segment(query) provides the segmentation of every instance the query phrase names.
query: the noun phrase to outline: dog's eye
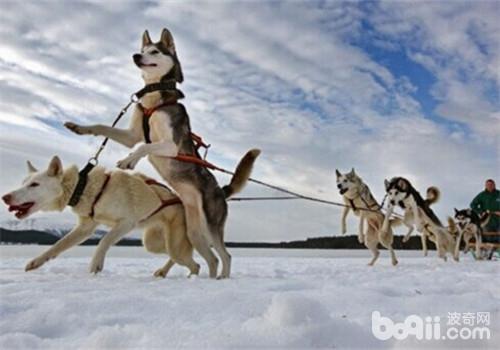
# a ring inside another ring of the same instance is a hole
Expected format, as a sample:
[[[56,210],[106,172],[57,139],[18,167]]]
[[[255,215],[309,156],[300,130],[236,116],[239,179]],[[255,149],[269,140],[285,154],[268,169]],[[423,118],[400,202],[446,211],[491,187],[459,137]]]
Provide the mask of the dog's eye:
[[[154,50],[149,53],[153,55],[159,54],[159,51],[158,50]]]
[[[32,183],[27,187],[38,187],[39,185],[39,183],[34,182]]]

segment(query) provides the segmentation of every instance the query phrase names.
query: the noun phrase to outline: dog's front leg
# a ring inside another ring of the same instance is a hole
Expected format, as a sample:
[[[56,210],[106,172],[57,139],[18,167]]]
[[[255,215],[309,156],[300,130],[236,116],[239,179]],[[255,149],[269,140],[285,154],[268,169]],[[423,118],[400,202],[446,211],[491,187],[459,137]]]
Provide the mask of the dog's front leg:
[[[386,213],[382,227],[382,232],[385,233],[389,232],[390,221],[390,217],[392,216],[394,210],[394,206],[390,204],[388,204],[387,212]]]
[[[135,222],[126,221],[122,221],[113,227],[100,241],[95,252],[90,265],[89,272],[96,274],[103,270],[104,260],[105,256],[108,250],[112,245],[116,243],[125,235],[132,230],[135,226]]]
[[[68,233],[62,238],[58,241],[50,248],[42,254],[28,263],[25,268],[25,271],[29,271],[35,269],[39,267],[49,260],[54,258],[64,251],[82,242],[86,239],[91,236],[98,224],[89,218],[81,218],[79,224],[75,227]]]
[[[75,133],[81,135],[85,135],[104,136],[129,148],[131,148],[142,140],[142,111],[136,108],[132,117],[130,125],[128,129],[121,129],[100,124],[84,126],[69,122],[64,123],[65,127]]]
[[[351,207],[345,206],[342,213],[341,222],[341,230],[342,234],[345,234],[347,232],[346,225],[346,219]]]
[[[418,206],[416,202],[412,196],[411,195],[408,199],[410,204],[410,210],[412,210],[414,223],[415,223],[417,227],[417,231],[421,232],[422,233],[425,228],[425,224],[422,217],[421,217]]]
[[[481,252],[482,236],[481,232],[476,232],[475,237],[475,253],[477,261],[482,259]]]
[[[174,142],[170,141],[165,141],[148,144],[143,144],[125,158],[117,162],[117,167],[123,169],[134,169],[138,162],[144,157],[149,155],[153,155],[167,157],[173,157],[178,154],[178,150],[177,146]]]
[[[464,233],[462,229],[460,227],[459,229],[459,233],[456,239],[455,245],[454,256],[455,259],[458,259],[460,250],[460,244],[462,240],[463,234]],[[468,242],[465,242],[465,246],[467,249],[467,246]]]

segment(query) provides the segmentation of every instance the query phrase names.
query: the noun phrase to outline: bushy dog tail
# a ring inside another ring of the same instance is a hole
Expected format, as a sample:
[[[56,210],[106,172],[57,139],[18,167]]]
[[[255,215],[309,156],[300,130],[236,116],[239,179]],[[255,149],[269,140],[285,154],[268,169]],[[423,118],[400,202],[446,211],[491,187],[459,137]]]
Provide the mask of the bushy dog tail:
[[[439,201],[440,197],[440,190],[436,187],[434,186],[432,186],[427,189],[427,196],[425,202],[426,200],[427,205],[431,205],[434,204]]]
[[[224,186],[222,189],[224,192],[226,199],[233,195],[241,191],[245,185],[249,178],[256,158],[260,155],[261,151],[258,149],[252,149],[246,153],[237,166],[233,176],[229,185]]]

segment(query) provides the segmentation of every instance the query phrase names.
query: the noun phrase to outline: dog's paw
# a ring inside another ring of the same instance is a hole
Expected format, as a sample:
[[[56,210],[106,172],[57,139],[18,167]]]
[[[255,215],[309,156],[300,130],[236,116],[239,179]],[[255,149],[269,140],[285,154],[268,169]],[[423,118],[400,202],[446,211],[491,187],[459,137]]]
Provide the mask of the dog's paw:
[[[71,122],[66,122],[65,124],[64,122],[64,126],[71,131],[79,135],[93,134],[92,133],[90,129],[90,128],[82,126],[79,125]]]
[[[128,169],[133,170],[137,164],[139,160],[139,158],[131,154],[125,158],[117,162],[117,167],[121,169],[126,170]]]
[[[161,268],[157,270],[154,273],[154,277],[160,278],[158,277],[165,278],[167,274],[167,271],[165,269]]]
[[[102,271],[103,270],[104,260],[105,259],[95,258],[94,258],[91,263],[89,268],[89,272],[93,274],[96,274]]]
[[[405,243],[409,241],[410,237],[408,236],[404,236],[402,240],[403,243]]]
[[[25,266],[25,270],[26,272],[29,271],[36,269],[43,265],[48,259],[41,257],[39,257],[32,260]]]
[[[341,229],[341,232],[343,235],[347,233],[347,231],[346,227],[343,226]]]
[[[364,244],[364,236],[362,235],[358,235],[358,241],[360,244]]]

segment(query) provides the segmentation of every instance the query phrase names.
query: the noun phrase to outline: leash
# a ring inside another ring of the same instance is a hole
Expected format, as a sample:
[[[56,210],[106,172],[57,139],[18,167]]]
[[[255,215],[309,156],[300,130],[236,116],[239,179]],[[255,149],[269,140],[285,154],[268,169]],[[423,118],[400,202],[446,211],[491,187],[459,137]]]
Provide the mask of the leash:
[[[248,181],[290,195],[287,197],[236,197],[228,200],[235,201],[279,200],[284,200],[301,199],[324,204],[341,207],[353,208],[345,204],[337,202],[305,195],[274,185],[255,179],[249,177]],[[77,184],[68,204],[70,206],[76,206],[87,184],[87,175],[94,167],[98,165],[98,160],[100,155],[107,145],[109,139],[107,136],[102,142],[95,154],[90,158],[85,166],[79,173],[79,178]],[[175,80],[168,80],[168,81],[146,85],[145,87],[130,96],[130,101],[123,107],[114,120],[110,127],[114,127],[128,110],[132,104],[137,104],[143,96],[149,93],[157,91],[173,90],[177,89]],[[234,172],[219,167],[205,160],[210,145],[205,144],[200,136],[193,133],[189,134],[195,144],[196,151],[201,147],[205,148],[205,154],[203,159],[191,155],[181,154],[171,158],[178,161],[191,163],[230,175],[234,175]],[[383,204],[377,209],[371,209],[367,204],[367,208],[356,208],[356,209],[378,213],[383,209]],[[182,92],[175,90],[182,96]],[[393,213],[394,216],[402,216],[397,214]]]

